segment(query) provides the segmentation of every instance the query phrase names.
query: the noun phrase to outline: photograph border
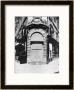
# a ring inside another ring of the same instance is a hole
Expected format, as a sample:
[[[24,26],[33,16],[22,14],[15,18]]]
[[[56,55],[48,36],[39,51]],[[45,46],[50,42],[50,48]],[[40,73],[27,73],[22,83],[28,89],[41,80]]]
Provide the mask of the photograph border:
[[[1,88],[4,89],[72,89],[73,87],[73,1],[1,1]],[[5,28],[5,5],[69,5],[69,83],[71,84],[67,85],[5,85],[5,42],[6,44],[5,37],[5,31],[6,33]]]

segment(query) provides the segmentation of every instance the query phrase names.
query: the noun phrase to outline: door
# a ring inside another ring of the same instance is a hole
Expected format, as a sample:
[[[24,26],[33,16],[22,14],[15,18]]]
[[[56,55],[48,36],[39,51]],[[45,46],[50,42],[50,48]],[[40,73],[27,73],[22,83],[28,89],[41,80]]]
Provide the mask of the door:
[[[41,63],[42,62],[43,52],[43,45],[41,44],[32,44],[31,47],[31,62],[34,63]]]
[[[36,63],[34,64],[38,63],[41,63],[43,58],[43,51],[44,39],[42,34],[38,32],[36,32],[31,35],[30,44],[30,49],[29,62],[32,63]]]

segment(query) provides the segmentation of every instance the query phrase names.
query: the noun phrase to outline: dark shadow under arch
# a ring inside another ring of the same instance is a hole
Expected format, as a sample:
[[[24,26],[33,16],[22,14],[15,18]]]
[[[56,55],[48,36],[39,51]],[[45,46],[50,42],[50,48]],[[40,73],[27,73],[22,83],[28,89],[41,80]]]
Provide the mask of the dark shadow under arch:
[[[27,28],[24,29],[27,29],[29,33],[29,30],[36,28],[34,29],[40,29],[40,28],[44,30],[46,32],[48,32],[49,28],[49,27],[43,24],[31,24],[25,27]]]

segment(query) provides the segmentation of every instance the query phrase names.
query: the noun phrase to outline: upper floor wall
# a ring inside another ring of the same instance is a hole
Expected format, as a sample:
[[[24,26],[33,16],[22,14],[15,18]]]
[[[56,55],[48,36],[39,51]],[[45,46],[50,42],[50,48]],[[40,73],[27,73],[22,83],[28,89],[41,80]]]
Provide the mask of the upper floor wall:
[[[31,27],[32,24],[32,26],[35,25],[43,25],[48,27],[48,31],[47,34],[51,36],[53,38],[58,42],[59,42],[59,17],[54,17],[40,16],[41,17],[34,16],[30,16],[28,17],[15,17],[15,36],[17,39],[21,39],[24,35],[25,32],[26,34],[26,27],[29,26]],[[36,27],[35,26],[35,28],[36,28]]]

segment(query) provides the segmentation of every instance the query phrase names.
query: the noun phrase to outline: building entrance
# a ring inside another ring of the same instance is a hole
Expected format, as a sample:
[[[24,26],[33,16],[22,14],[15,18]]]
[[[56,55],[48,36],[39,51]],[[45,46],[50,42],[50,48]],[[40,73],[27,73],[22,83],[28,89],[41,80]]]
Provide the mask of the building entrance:
[[[29,62],[32,63],[37,64],[41,64],[43,62],[43,58],[44,46],[44,38],[41,33],[37,32],[34,33],[33,32],[30,38],[30,47],[29,54],[30,52],[29,57]]]

